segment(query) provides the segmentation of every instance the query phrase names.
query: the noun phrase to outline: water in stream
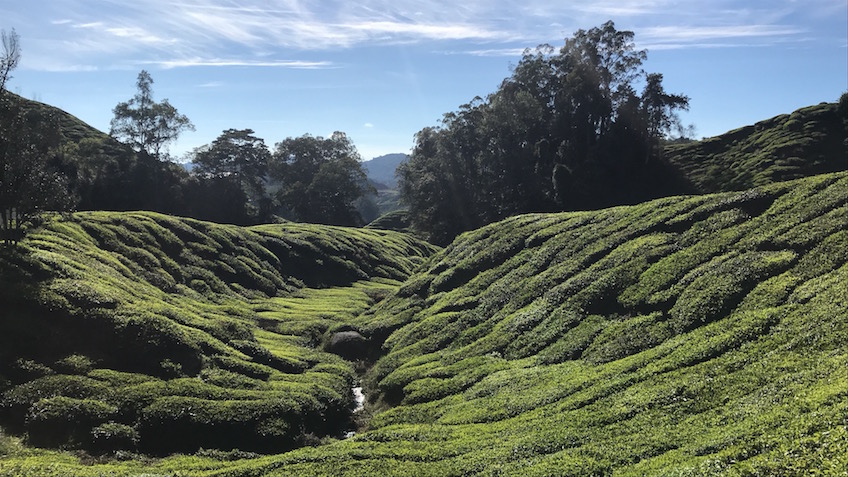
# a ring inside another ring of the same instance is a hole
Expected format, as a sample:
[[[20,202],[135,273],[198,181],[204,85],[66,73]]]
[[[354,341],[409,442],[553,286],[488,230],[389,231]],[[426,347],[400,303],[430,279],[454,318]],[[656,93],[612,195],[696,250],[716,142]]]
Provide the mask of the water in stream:
[[[355,407],[354,408],[354,412],[358,412],[364,408],[365,398],[361,386],[354,386],[352,389],[354,400]],[[354,431],[349,431],[344,433],[344,438],[348,438],[352,437],[357,433]]]

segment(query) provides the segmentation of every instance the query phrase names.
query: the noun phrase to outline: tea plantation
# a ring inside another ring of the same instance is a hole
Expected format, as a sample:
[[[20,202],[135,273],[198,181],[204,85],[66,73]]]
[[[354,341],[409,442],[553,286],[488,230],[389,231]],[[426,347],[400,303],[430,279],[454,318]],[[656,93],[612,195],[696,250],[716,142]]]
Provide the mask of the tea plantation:
[[[748,189],[753,187],[825,173],[844,171],[848,166],[848,143],[844,142],[848,134],[848,110],[840,110],[841,106],[837,103],[823,103],[799,109],[789,114],[784,114],[713,137],[687,143],[666,145],[664,156],[680,173],[690,185],[691,190],[701,194],[706,193]]]
[[[26,435],[28,444],[41,447],[80,449],[97,453],[120,450],[157,455],[206,449],[279,452],[341,434],[351,426],[354,365],[323,350],[325,339],[367,307],[395,289],[435,248],[407,235],[389,232],[289,224],[240,228],[146,213],[80,213],[67,217],[55,217],[31,234],[19,249],[5,249],[0,260],[4,309],[0,327],[0,422],[9,433]]]
[[[744,191],[671,198],[599,211],[519,216],[464,234],[442,252],[401,233],[292,224],[239,228],[143,213],[88,213],[50,220],[22,244],[21,252],[3,254],[2,382],[3,395],[0,475],[84,475],[276,476],[297,475],[546,475],[683,476],[848,475],[848,174],[836,172]],[[355,364],[325,351],[334,331],[358,330],[371,351]],[[353,414],[351,389],[360,371],[369,403]],[[346,440],[340,437],[357,422],[367,427]]]

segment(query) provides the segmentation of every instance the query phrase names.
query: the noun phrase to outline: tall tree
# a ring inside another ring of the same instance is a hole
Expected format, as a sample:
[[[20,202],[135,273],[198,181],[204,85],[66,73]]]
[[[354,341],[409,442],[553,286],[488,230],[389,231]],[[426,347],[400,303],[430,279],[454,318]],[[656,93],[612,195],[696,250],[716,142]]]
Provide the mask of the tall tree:
[[[110,135],[128,144],[137,152],[141,152],[158,159],[162,159],[167,150],[167,145],[177,139],[181,133],[187,130],[194,131],[194,126],[186,116],[181,114],[165,99],[160,102],[153,101],[152,89],[153,79],[147,71],[143,70],[138,74],[136,95],[128,101],[119,103],[113,110],[114,117],[110,125]]]
[[[689,99],[687,96],[667,93],[662,84],[663,75],[658,73],[647,74],[646,83],[641,97],[642,105],[642,110],[647,128],[647,133],[653,153],[657,155],[661,155],[661,142],[671,131],[676,130],[683,133],[684,129],[676,112],[677,109],[688,110]]]
[[[194,166],[193,172],[203,183],[202,188],[212,191],[219,190],[228,192],[218,197],[227,197],[227,204],[219,204],[222,214],[218,215],[206,208],[214,216],[202,217],[211,220],[248,223],[270,219],[271,199],[267,196],[265,188],[268,165],[271,155],[263,139],[255,137],[252,129],[227,129],[212,144],[195,150],[193,162]],[[242,200],[233,200],[240,195]]]
[[[600,207],[642,200],[663,193],[656,180],[663,175],[661,166],[645,159],[659,154],[658,144],[680,122],[675,112],[688,106],[688,97],[664,92],[661,74],[647,74],[641,69],[648,52],[636,49],[633,32],[617,30],[611,21],[599,27],[575,32],[558,51],[547,44],[526,52],[496,92],[445,115],[440,126],[420,131],[409,163],[401,170],[400,195],[409,207],[413,226],[436,242],[444,243],[458,233],[510,215],[528,212]],[[644,84],[642,95],[636,92]]]
[[[282,207],[297,221],[341,225],[360,225],[362,220],[355,207],[356,200],[372,189],[362,168],[360,156],[351,140],[343,132],[335,132],[328,138],[306,135],[295,138],[288,138],[277,144],[269,169],[270,177],[279,183],[277,197]]]

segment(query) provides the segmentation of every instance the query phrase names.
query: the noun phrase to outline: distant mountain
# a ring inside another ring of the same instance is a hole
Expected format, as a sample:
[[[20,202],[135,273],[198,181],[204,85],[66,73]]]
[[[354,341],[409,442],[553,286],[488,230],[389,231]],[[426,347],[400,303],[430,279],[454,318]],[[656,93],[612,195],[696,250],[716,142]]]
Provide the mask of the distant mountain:
[[[397,180],[395,176],[395,170],[400,164],[408,159],[409,155],[401,153],[394,153],[381,156],[363,162],[363,166],[369,179],[379,185],[383,185],[390,189],[396,188],[397,184]]]

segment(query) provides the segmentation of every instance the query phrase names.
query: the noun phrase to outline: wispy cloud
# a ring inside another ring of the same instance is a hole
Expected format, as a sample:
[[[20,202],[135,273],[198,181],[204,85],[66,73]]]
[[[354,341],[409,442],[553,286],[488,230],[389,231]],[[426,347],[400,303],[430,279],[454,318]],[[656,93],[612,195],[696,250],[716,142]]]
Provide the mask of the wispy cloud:
[[[698,41],[714,39],[755,37],[779,37],[798,34],[804,31],[797,28],[780,25],[764,25],[755,24],[751,25],[715,26],[664,26],[647,28],[640,31],[640,38],[685,41]]]
[[[617,18],[633,16],[643,16],[662,12],[669,2],[665,1],[622,0],[624,1],[598,1],[575,5],[574,9],[582,13]]]
[[[690,48],[745,47],[765,46],[776,43],[785,42],[787,38],[793,38],[800,43],[809,40],[800,36],[805,30],[785,25],[773,25],[751,24],[749,25],[717,26],[664,26],[647,28],[641,31],[639,35],[640,47],[655,50]]]
[[[211,89],[218,88],[225,86],[225,83],[221,81],[210,81],[212,82],[208,82],[196,85],[195,87],[200,88],[207,88]]]
[[[335,68],[334,63],[323,61],[308,61],[286,60],[269,61],[265,60],[219,59],[190,58],[186,59],[180,59],[156,61],[147,62],[147,64],[153,64],[166,69],[192,67],[267,67],[280,68],[303,69],[318,69]]]
[[[485,49],[454,50],[445,52],[443,54],[454,55],[467,55],[485,57],[521,57],[527,49],[519,46],[519,48],[507,48]]]
[[[578,28],[588,28],[613,18],[619,27],[636,30],[638,40],[659,49],[719,46],[724,42],[744,45],[753,40],[758,44],[771,40],[794,38],[805,30],[792,19],[804,10],[804,2],[777,0],[753,3],[753,7],[729,0],[718,0],[709,9],[700,2],[682,2],[671,0],[612,0],[557,2],[546,0],[526,0],[520,4],[503,0],[363,0],[356,2],[341,0],[310,1],[306,0],[149,0],[139,2],[66,0],[60,3],[44,0],[33,0],[50,10],[43,15],[54,18],[44,33],[52,39],[53,47],[36,53],[65,64],[70,58],[81,64],[114,63],[158,64],[166,68],[197,66],[243,66],[324,69],[334,66],[314,57],[330,52],[364,46],[427,44],[434,50],[478,56],[518,56],[525,48],[548,42],[558,42]],[[823,8],[840,9],[845,0],[808,0]],[[255,60],[263,56],[297,58],[292,61]]]

